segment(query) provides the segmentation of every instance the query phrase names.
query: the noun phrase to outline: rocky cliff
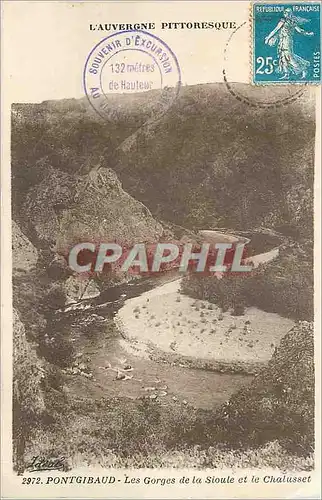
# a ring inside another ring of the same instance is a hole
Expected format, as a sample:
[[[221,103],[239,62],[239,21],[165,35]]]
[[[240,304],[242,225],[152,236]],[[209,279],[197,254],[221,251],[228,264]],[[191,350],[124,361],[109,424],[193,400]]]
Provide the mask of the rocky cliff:
[[[275,351],[266,369],[262,371],[250,386],[237,392],[222,410],[221,419],[229,433],[231,442],[258,445],[277,439],[287,448],[294,452],[305,455],[311,453],[314,447],[314,341],[313,324],[304,321],[297,324],[282,340],[280,346]]]
[[[38,252],[37,250],[23,233],[15,221],[12,221],[12,263],[14,272],[23,271],[29,271],[36,265],[38,258]]]
[[[43,245],[51,245],[52,249],[60,252],[64,252],[73,245],[82,241],[110,242],[115,241],[130,245],[136,242],[157,242],[162,233],[162,227],[152,216],[148,209],[140,202],[133,198],[124,191],[115,173],[111,170],[98,165],[83,176],[69,174],[53,168],[49,168],[43,180],[29,190],[24,207],[24,211],[37,237]]]
[[[43,368],[43,364],[37,355],[34,347],[27,341],[25,327],[20,318],[18,313],[14,308],[13,313],[13,447],[15,467],[19,470],[24,469],[23,460],[23,456],[26,442],[34,425],[40,420],[45,408],[44,398],[41,386],[45,373]]]

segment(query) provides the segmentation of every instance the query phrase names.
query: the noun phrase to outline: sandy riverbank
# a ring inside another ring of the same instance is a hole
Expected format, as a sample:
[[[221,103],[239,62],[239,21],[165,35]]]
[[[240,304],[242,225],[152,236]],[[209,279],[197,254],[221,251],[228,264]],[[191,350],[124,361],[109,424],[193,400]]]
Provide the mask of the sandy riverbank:
[[[116,316],[115,321],[124,338],[122,344],[127,351],[140,356],[154,358],[158,357],[165,360],[201,368],[225,370],[230,365],[234,365],[234,370],[243,369],[250,372],[252,366],[260,366],[268,361],[281,339],[293,326],[294,322],[277,314],[264,312],[256,308],[248,308],[243,316],[233,316],[228,312],[223,313],[217,306],[206,301],[193,299],[180,293],[180,279],[163,285],[134,298],[127,300]]]

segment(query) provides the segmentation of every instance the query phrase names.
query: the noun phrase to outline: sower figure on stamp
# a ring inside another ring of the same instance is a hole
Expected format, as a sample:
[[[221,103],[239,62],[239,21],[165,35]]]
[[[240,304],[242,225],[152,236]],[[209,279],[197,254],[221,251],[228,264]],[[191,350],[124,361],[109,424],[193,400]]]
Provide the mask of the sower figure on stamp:
[[[288,79],[292,73],[296,75],[300,75],[303,80],[306,76],[310,62],[306,60],[294,53],[293,42],[294,31],[306,36],[311,36],[315,33],[306,31],[299,25],[309,21],[309,20],[295,16],[290,8],[286,8],[283,13],[283,18],[279,21],[277,25],[265,39],[265,43],[273,46],[278,42],[277,48],[278,58],[278,66],[277,71],[282,74],[281,79]]]

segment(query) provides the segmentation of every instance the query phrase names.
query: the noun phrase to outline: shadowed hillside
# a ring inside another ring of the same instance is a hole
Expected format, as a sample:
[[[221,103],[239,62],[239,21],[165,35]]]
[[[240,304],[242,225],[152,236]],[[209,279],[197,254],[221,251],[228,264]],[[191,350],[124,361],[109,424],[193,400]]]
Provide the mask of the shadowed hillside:
[[[125,190],[145,204],[155,216],[192,228],[210,226],[246,229],[259,225],[288,228],[299,233],[311,231],[312,222],[308,215],[313,178],[314,126],[314,106],[308,93],[292,103],[278,108],[264,108],[248,106],[231,95],[223,83],[183,87],[175,104],[163,117],[146,127],[140,128],[137,114],[148,117],[149,99],[138,98],[129,106],[130,95],[121,95],[111,98],[111,107],[119,112],[112,114],[109,121],[103,121],[89,106],[85,100],[50,101],[34,105],[15,105],[12,135],[14,198],[15,211],[21,206],[23,193],[30,187],[41,180],[44,161],[53,168],[80,175],[88,173],[99,161],[102,167],[113,168],[121,179]],[[256,90],[242,84],[235,84],[240,90],[256,97]],[[269,89],[266,100],[273,99],[280,89]]]
[[[305,321],[300,323],[289,332],[282,340],[280,347],[276,349],[268,366],[254,381],[250,387],[238,391],[222,409],[218,422],[228,430],[231,440],[242,443],[247,446],[251,443],[259,445],[277,439],[288,449],[304,455],[309,454],[314,448],[314,347],[313,324]]]

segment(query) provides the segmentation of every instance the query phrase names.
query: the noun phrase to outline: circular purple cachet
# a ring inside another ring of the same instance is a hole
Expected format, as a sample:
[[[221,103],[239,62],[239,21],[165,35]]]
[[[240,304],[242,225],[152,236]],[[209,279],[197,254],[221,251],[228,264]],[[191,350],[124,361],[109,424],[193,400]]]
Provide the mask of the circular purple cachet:
[[[87,58],[84,69],[83,82],[86,95],[91,105],[98,114],[106,120],[134,118],[139,126],[158,119],[170,108],[177,97],[181,86],[181,74],[179,64],[175,55],[165,42],[153,34],[139,30],[117,32],[101,40],[91,51]]]

